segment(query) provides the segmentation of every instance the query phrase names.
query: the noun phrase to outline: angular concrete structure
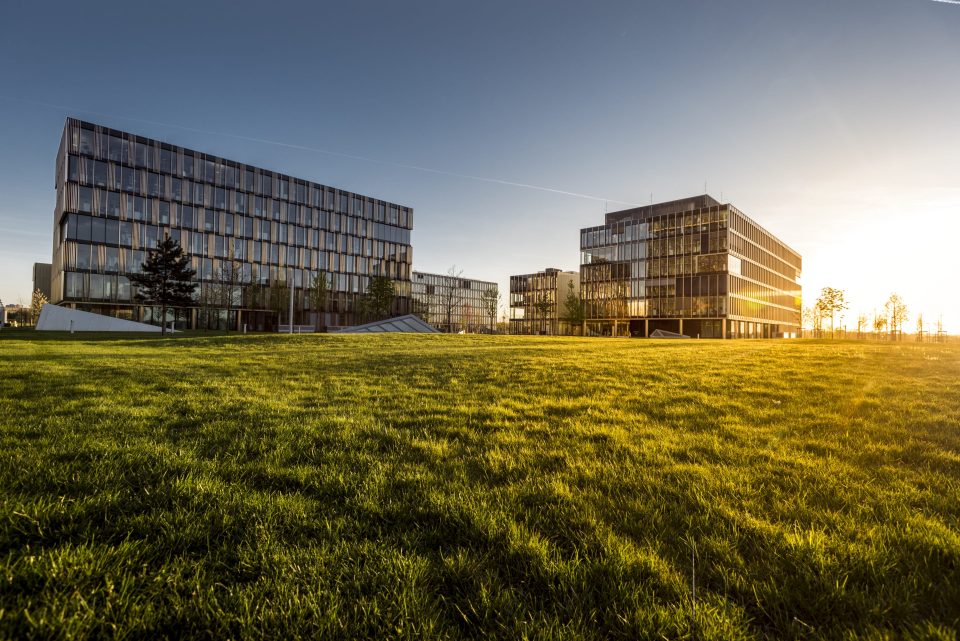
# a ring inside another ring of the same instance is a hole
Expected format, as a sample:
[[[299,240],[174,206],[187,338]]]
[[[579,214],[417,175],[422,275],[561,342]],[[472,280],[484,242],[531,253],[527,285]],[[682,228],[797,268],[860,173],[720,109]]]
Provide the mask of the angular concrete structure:
[[[43,307],[36,327],[36,331],[65,331],[88,332],[150,332],[157,333],[161,332],[161,327],[72,309],[47,303]]]
[[[385,320],[373,322],[357,326],[345,328],[332,333],[440,333],[440,330],[430,325],[415,315],[410,314]]]

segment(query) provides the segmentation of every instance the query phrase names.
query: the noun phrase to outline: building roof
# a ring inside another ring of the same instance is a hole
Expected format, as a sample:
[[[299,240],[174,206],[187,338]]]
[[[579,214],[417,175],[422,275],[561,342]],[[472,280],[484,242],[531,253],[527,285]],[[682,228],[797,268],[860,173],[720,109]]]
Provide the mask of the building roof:
[[[605,219],[606,224],[628,220],[641,220],[661,215],[684,212],[717,206],[723,204],[710,196],[706,194],[690,197],[607,213]]]
[[[406,315],[384,320],[346,328],[330,333],[440,333],[439,330],[430,325],[415,315],[410,314]]]

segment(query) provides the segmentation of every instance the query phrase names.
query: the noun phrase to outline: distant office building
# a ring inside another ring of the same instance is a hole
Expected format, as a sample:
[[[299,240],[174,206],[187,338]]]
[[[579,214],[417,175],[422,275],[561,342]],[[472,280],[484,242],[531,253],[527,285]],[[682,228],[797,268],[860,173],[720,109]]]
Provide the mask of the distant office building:
[[[798,337],[801,323],[800,255],[734,207],[704,195],[606,214],[605,225],[581,229],[581,290],[586,308],[588,332],[597,335],[623,335],[646,336],[658,329],[701,337]]]
[[[34,263],[33,268],[33,292],[38,290],[46,297],[47,301],[51,299],[52,277],[52,265],[47,263]]]
[[[0,322],[4,326],[22,326],[30,324],[31,320],[31,308],[18,304],[9,304],[0,309],[1,316],[0,317]]]
[[[579,297],[580,275],[574,271],[564,271],[554,268],[548,268],[543,271],[530,274],[514,275],[510,277],[510,330],[512,334],[547,334],[552,335],[578,333],[580,328],[571,326],[565,319],[565,302],[571,292]]]
[[[498,287],[497,283],[449,275],[436,274],[414,271],[411,284],[413,313],[435,327],[445,332],[465,332],[469,333],[492,332],[496,325]]]
[[[53,271],[51,302],[117,317],[158,323],[159,310],[143,307],[134,301],[129,275],[138,271],[147,254],[167,234],[179,241],[190,258],[199,283],[194,307],[179,315],[179,326],[266,329],[288,322],[289,290],[294,288],[295,324],[314,324],[317,311],[310,308],[308,290],[315,275],[324,272],[330,285],[322,323],[329,327],[352,325],[362,321],[356,307],[372,276],[383,275],[393,280],[397,296],[392,314],[409,313],[413,214],[411,208],[82,121],[67,119],[57,157]]]

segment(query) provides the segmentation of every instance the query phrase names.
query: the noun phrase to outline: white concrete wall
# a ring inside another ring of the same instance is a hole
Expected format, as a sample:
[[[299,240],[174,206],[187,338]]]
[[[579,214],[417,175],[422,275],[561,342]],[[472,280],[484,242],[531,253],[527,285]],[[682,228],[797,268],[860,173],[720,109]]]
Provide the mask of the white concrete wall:
[[[90,331],[105,332],[161,332],[161,327],[72,309],[48,303],[43,306],[36,328],[39,331],[71,331],[86,332]]]

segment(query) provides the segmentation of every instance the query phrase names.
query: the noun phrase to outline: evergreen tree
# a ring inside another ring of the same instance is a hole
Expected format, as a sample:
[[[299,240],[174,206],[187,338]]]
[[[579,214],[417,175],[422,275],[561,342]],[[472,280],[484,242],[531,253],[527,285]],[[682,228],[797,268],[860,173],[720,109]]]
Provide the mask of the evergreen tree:
[[[575,289],[572,281],[568,281],[568,292],[564,302],[564,319],[572,328],[582,329],[585,318],[585,311],[583,302]]]
[[[197,273],[189,265],[189,259],[178,242],[167,235],[155,250],[150,251],[146,260],[141,266],[141,273],[130,275],[130,282],[138,288],[135,299],[140,302],[161,308],[161,325],[162,333],[166,332],[166,317],[167,309],[189,306],[193,301],[193,293],[197,286],[193,279]]]

